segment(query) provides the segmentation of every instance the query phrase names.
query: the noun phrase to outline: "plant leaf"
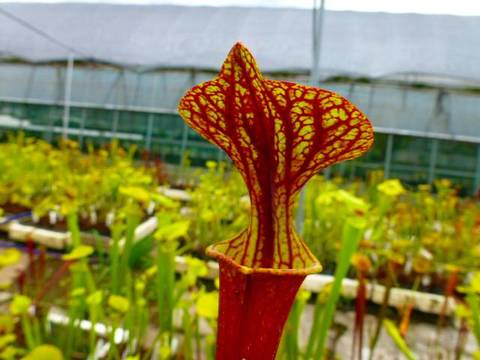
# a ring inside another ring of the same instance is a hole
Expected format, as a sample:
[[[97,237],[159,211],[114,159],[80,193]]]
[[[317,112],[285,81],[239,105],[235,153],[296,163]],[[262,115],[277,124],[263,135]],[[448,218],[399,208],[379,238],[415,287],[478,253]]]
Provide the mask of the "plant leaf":
[[[407,359],[411,360],[415,360],[417,358],[414,354],[410,349],[403,338],[402,337],[398,329],[394,323],[390,320],[388,319],[384,319],[383,324],[385,328],[399,350],[404,354]]]

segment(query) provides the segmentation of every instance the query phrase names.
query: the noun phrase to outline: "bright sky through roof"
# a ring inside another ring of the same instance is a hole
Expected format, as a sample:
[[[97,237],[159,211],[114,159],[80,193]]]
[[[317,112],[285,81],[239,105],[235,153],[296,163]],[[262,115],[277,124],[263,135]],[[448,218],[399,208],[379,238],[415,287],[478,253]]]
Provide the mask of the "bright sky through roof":
[[[334,10],[348,10],[361,11],[403,13],[413,13],[442,14],[480,16],[480,0],[326,0],[326,8]],[[98,2],[109,3],[132,4],[165,4],[223,6],[254,6],[311,8],[314,0],[102,0],[104,1],[87,0],[0,0],[0,2],[85,2],[94,3]]]

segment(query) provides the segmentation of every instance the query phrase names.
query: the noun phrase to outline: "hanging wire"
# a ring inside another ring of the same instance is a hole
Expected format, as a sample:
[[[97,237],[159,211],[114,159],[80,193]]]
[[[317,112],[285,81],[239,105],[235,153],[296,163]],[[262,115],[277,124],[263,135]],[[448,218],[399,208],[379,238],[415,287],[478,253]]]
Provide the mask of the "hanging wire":
[[[33,32],[42,37],[59,46],[80,57],[93,59],[94,57],[89,56],[86,54],[68,45],[52,36],[39,28],[33,25],[19,17],[15,15],[1,7],[0,8],[0,14],[2,14],[6,17],[12,20],[29,29]]]

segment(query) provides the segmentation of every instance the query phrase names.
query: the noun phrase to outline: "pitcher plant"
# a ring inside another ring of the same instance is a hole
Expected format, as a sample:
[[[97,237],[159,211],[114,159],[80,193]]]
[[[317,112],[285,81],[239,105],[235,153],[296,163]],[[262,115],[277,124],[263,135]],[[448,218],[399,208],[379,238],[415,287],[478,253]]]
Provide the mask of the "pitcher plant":
[[[339,162],[358,157],[370,148],[373,142],[373,131],[370,123],[360,110],[338,94],[325,90],[284,81],[268,80],[261,73],[252,55],[244,45],[238,43],[233,46],[216,78],[198,85],[189,90],[180,101],[179,112],[188,125],[227,153],[241,174],[248,188],[251,203],[250,222],[247,228],[232,239],[217,243],[207,249],[207,253],[220,262],[220,296],[217,343],[217,359],[274,359],[285,322],[298,289],[307,275],[321,271],[320,263],[295,232],[293,215],[296,196],[306,182],[320,170]]]

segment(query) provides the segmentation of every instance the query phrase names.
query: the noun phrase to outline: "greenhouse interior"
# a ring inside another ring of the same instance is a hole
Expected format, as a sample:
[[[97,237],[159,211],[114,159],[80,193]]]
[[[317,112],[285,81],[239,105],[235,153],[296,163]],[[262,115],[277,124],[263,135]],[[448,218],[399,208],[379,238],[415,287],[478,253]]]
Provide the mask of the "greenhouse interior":
[[[439,11],[389,10],[395,0],[374,11],[367,0],[347,9],[334,8],[338,0],[220,1],[67,1],[40,2],[0,1],[0,360],[124,359],[129,360],[180,359],[254,360],[399,359],[480,359],[480,43],[480,9],[465,9],[466,15]],[[453,0],[438,0],[438,4],[459,8]]]

